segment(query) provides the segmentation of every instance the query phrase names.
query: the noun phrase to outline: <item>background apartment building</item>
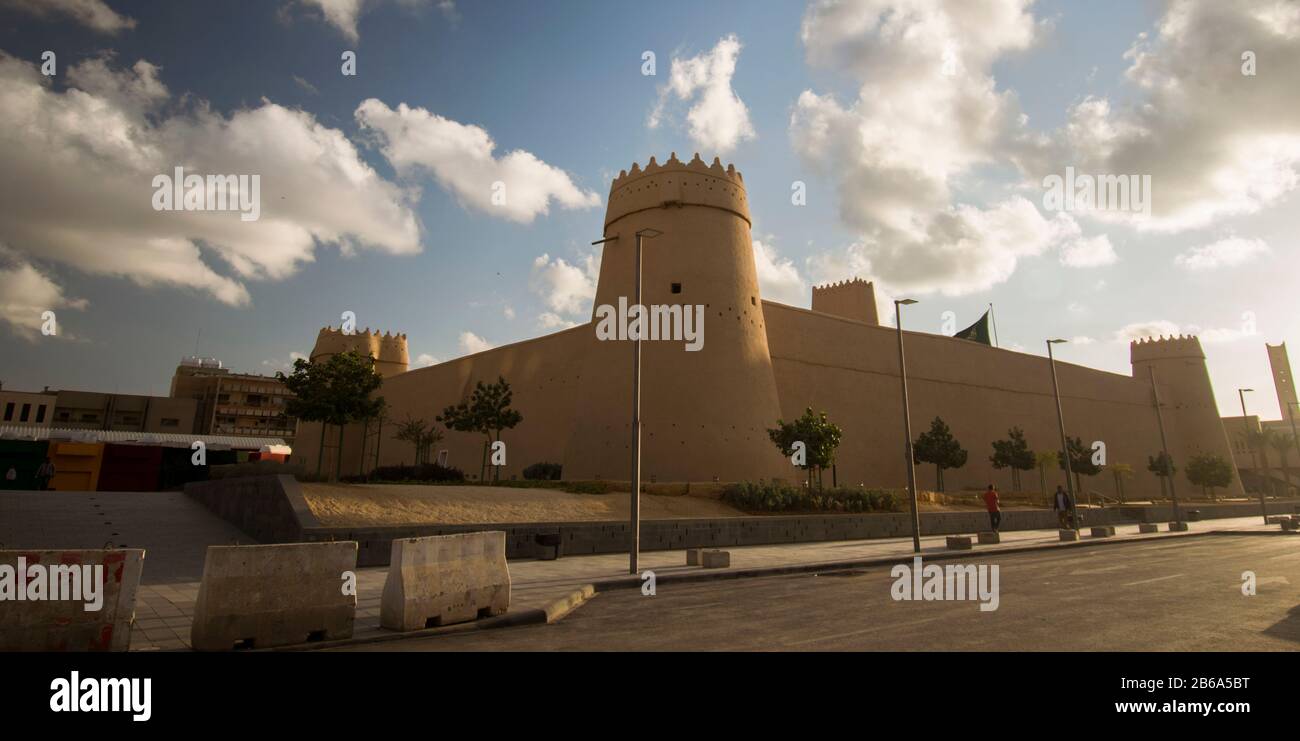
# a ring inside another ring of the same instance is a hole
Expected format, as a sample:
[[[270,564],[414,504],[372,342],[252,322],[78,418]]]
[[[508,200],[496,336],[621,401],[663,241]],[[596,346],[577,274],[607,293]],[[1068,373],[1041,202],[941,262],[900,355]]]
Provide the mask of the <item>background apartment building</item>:
[[[183,358],[172,379],[170,397],[179,400],[193,400],[197,405],[195,432],[200,434],[281,438],[292,447],[298,421],[286,414],[286,402],[293,395],[275,378],[261,375],[232,373],[215,358]]]

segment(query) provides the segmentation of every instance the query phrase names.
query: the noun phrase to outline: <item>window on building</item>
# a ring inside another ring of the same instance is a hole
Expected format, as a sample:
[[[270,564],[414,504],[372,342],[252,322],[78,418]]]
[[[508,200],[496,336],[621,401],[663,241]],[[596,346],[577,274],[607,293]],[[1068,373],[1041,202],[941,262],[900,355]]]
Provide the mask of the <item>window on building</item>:
[[[35,422],[39,424],[44,422],[45,420],[46,405],[43,404],[38,406]]]
[[[20,418],[19,422],[27,422],[29,419],[31,408],[31,403],[24,403],[21,409]]]
[[[680,294],[682,289],[681,284],[676,282],[671,284],[671,294]]]
[[[4,421],[11,421],[13,417],[13,413],[15,408],[15,402],[10,402],[5,405]]]
[[[94,413],[83,413],[81,416],[81,422],[98,422],[98,415]]]
[[[173,418],[163,418],[159,421],[162,427],[179,427],[179,419]]]

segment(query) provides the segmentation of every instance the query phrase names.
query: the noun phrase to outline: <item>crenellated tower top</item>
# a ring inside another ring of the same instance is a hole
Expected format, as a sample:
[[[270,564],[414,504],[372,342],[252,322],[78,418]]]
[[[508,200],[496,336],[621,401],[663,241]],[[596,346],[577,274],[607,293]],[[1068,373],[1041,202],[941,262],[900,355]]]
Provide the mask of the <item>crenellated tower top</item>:
[[[723,166],[716,156],[711,164],[706,164],[697,152],[691,161],[683,164],[673,152],[666,162],[659,164],[652,156],[644,169],[634,162],[630,170],[623,170],[612,183],[608,203],[605,227],[625,215],[652,208],[692,205],[719,208],[733,213],[751,223],[742,174],[732,165]]]
[[[341,328],[326,326],[319,331],[317,340],[310,357],[312,361],[351,350],[376,358],[376,369],[380,375],[386,378],[406,371],[409,364],[409,357],[406,334],[374,331],[368,327],[362,330],[344,334]]]
[[[1169,359],[1195,359],[1204,361],[1205,357],[1199,338],[1193,335],[1177,335],[1146,338],[1131,341],[1130,346],[1131,363]]]

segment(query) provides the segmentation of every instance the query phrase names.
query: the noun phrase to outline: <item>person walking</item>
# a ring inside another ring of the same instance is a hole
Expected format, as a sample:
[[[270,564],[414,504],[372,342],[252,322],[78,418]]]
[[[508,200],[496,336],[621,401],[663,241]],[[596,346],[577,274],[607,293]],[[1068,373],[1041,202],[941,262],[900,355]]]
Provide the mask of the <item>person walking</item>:
[[[56,474],[56,469],[50,458],[46,457],[44,461],[38,468],[36,473],[36,477],[38,484],[38,490],[43,491],[49,490],[49,483]]]
[[[1072,504],[1069,496],[1062,486],[1058,485],[1054,497],[1054,508],[1057,513],[1059,525],[1061,529],[1068,529],[1071,523],[1071,518],[1070,513],[1072,509]]]
[[[990,519],[991,528],[993,532],[998,532],[1000,526],[1001,514],[999,504],[1000,502],[998,493],[994,484],[990,483],[983,496]]]

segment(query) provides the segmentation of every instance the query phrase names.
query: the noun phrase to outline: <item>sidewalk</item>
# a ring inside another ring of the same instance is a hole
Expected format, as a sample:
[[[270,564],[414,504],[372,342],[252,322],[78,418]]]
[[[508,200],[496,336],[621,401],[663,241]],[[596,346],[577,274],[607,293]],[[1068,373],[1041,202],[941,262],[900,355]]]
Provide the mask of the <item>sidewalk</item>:
[[[654,571],[658,584],[680,579],[723,578],[819,568],[848,567],[875,560],[910,559],[913,555],[911,538],[885,539],[722,548],[731,553],[731,568],[705,570],[697,566],[685,566],[685,551],[656,551],[640,554],[640,571]],[[491,618],[496,625],[553,621],[591,594],[591,584],[599,588],[637,587],[641,578],[629,575],[627,554],[564,557],[554,561],[521,560],[509,562],[512,585],[511,606],[505,619]],[[1184,537],[1215,532],[1260,532],[1277,530],[1277,525],[1264,526],[1259,516],[1248,517],[1191,522],[1187,533],[1165,532],[1139,535],[1136,524],[1117,526],[1114,538],[1091,538],[1085,528],[1078,543],[1061,543],[1056,530],[1011,531],[1003,533],[1000,545],[974,545],[971,550],[950,551],[946,546],[946,536],[922,537],[922,556],[968,555],[974,559],[991,553],[1026,549],[1086,547],[1092,544]],[[193,608],[200,585],[196,582],[140,585],[131,647],[132,651],[188,650]],[[358,568],[358,603],[352,643],[411,636],[382,629],[379,624],[380,601],[388,567]],[[414,636],[478,628],[475,622],[418,632]]]

